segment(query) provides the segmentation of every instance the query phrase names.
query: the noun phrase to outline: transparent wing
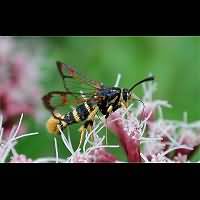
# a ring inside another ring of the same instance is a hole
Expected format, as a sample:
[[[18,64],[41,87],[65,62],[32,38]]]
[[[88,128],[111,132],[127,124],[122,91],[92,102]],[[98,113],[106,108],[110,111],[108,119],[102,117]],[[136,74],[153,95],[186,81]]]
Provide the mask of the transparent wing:
[[[65,90],[69,92],[74,93],[86,95],[94,94],[97,90],[101,89],[103,84],[97,81],[87,79],[86,77],[77,72],[77,70],[73,67],[69,65],[63,63],[59,61],[56,62],[58,70],[62,78]]]
[[[91,103],[96,103],[100,101],[103,97],[96,96],[97,91],[101,89],[103,85],[100,82],[87,79],[87,78],[79,74],[76,70],[76,69],[57,60],[56,64],[64,85],[65,91],[52,91],[48,93],[42,98],[44,105],[53,115],[57,111],[61,113],[64,112],[66,113],[68,108],[71,106],[75,106],[86,101],[93,102]]]
[[[76,105],[87,101],[95,104],[99,102],[103,97],[90,96],[86,96],[86,94],[84,97],[79,94],[69,92],[61,91],[52,91],[48,93],[42,98],[44,106],[45,106],[47,110],[49,110],[53,115],[56,111],[57,112],[65,114],[67,111],[67,107],[72,106],[76,106]]]

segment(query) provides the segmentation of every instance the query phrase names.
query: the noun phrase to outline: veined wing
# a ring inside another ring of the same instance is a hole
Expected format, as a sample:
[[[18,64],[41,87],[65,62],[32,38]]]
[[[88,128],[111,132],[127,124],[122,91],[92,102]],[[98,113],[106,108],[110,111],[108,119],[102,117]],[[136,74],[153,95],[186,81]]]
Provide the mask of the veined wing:
[[[77,70],[73,67],[69,65],[63,63],[59,61],[56,62],[57,66],[57,67],[63,81],[64,86],[65,90],[71,93],[75,94],[79,94],[88,95],[95,94],[97,91],[98,90],[102,88],[103,84],[98,81],[90,80],[88,79],[84,76],[77,72]]]

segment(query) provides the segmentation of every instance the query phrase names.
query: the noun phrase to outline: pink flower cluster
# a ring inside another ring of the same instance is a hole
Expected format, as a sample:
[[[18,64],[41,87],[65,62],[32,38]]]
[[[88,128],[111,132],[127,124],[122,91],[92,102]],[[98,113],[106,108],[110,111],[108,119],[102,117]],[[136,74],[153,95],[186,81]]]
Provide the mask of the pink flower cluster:
[[[16,121],[17,117],[24,113],[25,115],[34,116],[38,111],[38,106],[40,102],[40,91],[38,83],[39,81],[39,72],[37,67],[39,62],[38,57],[33,57],[28,54],[27,48],[19,48],[18,44],[15,38],[9,37],[0,37],[0,112],[4,116],[4,120],[3,124],[4,128],[4,133],[3,137],[7,137],[10,132],[13,125]],[[19,134],[25,131],[25,126],[21,126],[21,130],[19,130]]]
[[[4,134],[4,129],[2,126],[3,118],[1,114],[0,117],[0,163],[34,163],[53,162],[64,162],[65,160],[53,157],[45,157],[39,158],[34,160],[22,153],[19,154],[15,148],[18,142],[25,137],[29,137],[34,135],[38,135],[39,134],[38,132],[25,134],[19,135],[18,133],[20,129],[22,122],[23,115],[21,115],[21,117],[17,126],[14,125],[11,130],[8,137],[6,139],[2,137]]]
[[[32,163],[33,162],[32,159],[26,157],[25,155],[21,154],[20,155],[16,155],[11,157],[10,163]]]
[[[166,101],[156,100],[152,100],[152,95],[155,90],[155,84],[149,83],[145,84],[143,101],[145,105],[144,112],[143,111],[143,107],[140,105],[134,108],[130,107],[128,111],[123,110],[119,110],[114,113],[108,118],[107,123],[108,126],[113,132],[118,137],[122,147],[127,156],[129,162],[191,162],[191,157],[196,151],[200,146],[200,122],[196,122],[189,124],[186,119],[179,121],[164,119],[162,111],[163,107],[171,107]]]
[[[106,162],[108,163],[112,162],[116,162],[117,160],[115,156],[109,153],[103,148],[98,148],[92,151],[87,154],[83,154],[79,152],[79,153],[76,154],[71,161],[73,163],[102,163]]]
[[[32,160],[28,158],[24,155],[22,154],[18,154],[15,148],[16,144],[17,144],[19,139],[24,137],[39,134],[37,133],[33,133],[17,136],[19,131],[20,131],[20,127],[22,122],[23,115],[21,115],[18,126],[13,126],[7,138],[3,138],[4,132],[4,128],[2,127],[3,119],[2,115],[0,115],[0,163],[10,162],[13,163],[23,163],[32,162]],[[9,154],[13,153],[12,154],[12,155]]]

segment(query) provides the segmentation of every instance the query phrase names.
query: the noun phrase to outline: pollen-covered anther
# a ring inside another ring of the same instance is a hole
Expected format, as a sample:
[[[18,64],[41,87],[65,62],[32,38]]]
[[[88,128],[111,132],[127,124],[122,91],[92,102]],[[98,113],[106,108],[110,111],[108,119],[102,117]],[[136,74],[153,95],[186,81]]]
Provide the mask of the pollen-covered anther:
[[[49,133],[56,134],[60,133],[59,132],[59,130],[57,126],[60,124],[60,121],[52,116],[48,119],[48,120],[46,124],[47,129]],[[61,117],[62,118],[61,114],[58,113],[54,114],[58,117]]]

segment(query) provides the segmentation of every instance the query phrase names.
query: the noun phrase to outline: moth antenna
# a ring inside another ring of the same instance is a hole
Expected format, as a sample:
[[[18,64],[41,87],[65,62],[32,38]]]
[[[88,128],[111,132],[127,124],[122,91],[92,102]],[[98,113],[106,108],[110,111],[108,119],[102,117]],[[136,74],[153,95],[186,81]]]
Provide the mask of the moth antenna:
[[[151,77],[148,77],[138,82],[131,87],[128,91],[129,92],[130,92],[137,86],[144,82],[151,81],[155,80],[154,76],[149,76]]]

